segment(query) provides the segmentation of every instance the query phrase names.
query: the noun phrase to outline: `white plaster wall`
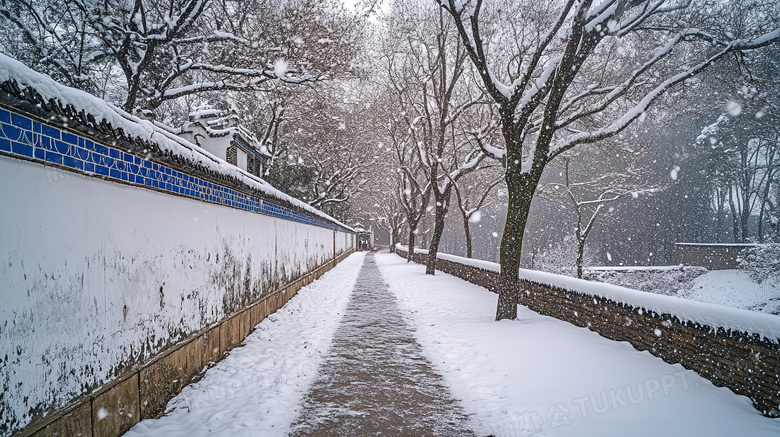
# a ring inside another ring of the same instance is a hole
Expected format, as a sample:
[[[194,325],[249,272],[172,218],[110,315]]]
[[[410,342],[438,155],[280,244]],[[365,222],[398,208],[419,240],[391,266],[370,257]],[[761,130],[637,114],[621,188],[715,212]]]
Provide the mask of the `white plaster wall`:
[[[204,149],[215,156],[223,160],[227,160],[227,150],[230,146],[230,141],[228,137],[219,137],[213,138],[204,134],[197,137],[197,144]]]
[[[336,246],[336,253],[339,254],[343,253],[348,250],[354,248],[354,234],[342,233],[337,233],[335,238]]]
[[[158,351],[211,324],[303,272],[333,258],[333,231],[62,171],[0,155],[0,327],[0,417],[17,429],[30,421],[34,409],[58,408],[76,397],[113,379],[126,366],[147,360]],[[337,246],[350,238],[336,232]]]
[[[237,149],[237,167],[238,167],[243,170],[247,170],[248,160],[248,156],[243,150],[239,149]]]

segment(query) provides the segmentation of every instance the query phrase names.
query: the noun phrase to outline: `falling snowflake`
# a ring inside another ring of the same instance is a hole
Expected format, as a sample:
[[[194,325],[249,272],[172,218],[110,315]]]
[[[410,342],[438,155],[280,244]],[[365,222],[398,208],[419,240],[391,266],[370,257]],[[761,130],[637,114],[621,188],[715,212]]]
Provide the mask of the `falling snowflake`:
[[[730,101],[726,106],[726,110],[730,115],[735,117],[739,115],[742,111],[742,107],[738,102]]]
[[[279,78],[280,78],[284,77],[288,70],[288,62],[283,59],[277,59],[274,64],[274,75]]]
[[[671,170],[670,175],[671,179],[673,180],[677,180],[678,178],[678,172],[680,171],[680,167],[678,166],[676,166]]]

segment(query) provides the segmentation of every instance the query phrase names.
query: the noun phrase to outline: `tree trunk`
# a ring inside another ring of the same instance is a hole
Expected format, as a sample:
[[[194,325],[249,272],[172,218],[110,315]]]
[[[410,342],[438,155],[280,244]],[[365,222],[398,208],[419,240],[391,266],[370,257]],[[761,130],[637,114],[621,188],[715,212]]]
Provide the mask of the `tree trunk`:
[[[519,273],[522,251],[523,234],[525,229],[535,186],[526,180],[514,183],[507,182],[509,198],[506,222],[500,248],[500,266],[499,295],[496,314],[496,320],[509,319],[516,319],[519,288]],[[531,179],[528,175],[523,179]]]
[[[464,230],[466,242],[466,257],[468,258],[472,258],[472,244],[469,223],[469,219],[464,217]]]
[[[410,228],[409,235],[409,239],[407,257],[407,262],[412,262],[413,260],[414,251],[415,239],[416,235],[415,233],[415,229]]]
[[[577,272],[577,278],[582,279],[583,271],[584,253],[585,239],[578,239],[578,249],[576,262]]]
[[[722,238],[722,235],[726,233],[726,229],[725,218],[726,214],[725,205],[725,199],[723,195],[721,190],[716,191],[717,211],[717,239]]]
[[[760,244],[764,242],[764,221],[767,214],[766,208],[768,203],[770,202],[770,190],[774,176],[773,172],[771,171],[772,163],[772,159],[770,158],[768,165],[769,170],[767,170],[768,174],[766,178],[767,181],[760,199],[760,208],[757,233],[757,240]]]
[[[740,240],[739,223],[739,214],[734,204],[733,196],[729,190],[729,203],[732,219],[732,228],[734,243],[741,243],[744,242]]]
[[[445,218],[447,210],[447,206],[446,203],[439,203],[443,206],[437,206],[436,209],[434,230],[429,249],[426,265],[426,274],[435,275],[436,261],[439,246],[445,225]]]
[[[398,232],[396,228],[391,228],[390,237],[390,246],[389,250],[391,254],[395,253],[395,247],[397,243],[397,234]]]
[[[744,243],[748,241],[748,236],[749,224],[748,226],[749,221],[750,211],[747,206],[744,206],[740,216],[740,225],[741,239],[740,243]],[[744,205],[748,205],[747,203]]]

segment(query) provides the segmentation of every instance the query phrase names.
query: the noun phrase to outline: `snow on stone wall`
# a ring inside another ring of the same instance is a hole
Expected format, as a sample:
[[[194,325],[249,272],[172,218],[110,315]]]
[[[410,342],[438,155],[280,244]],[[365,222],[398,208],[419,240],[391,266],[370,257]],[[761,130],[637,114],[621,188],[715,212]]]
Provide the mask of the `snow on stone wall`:
[[[644,292],[615,285],[589,281],[535,270],[520,269],[519,275],[521,280],[548,285],[586,295],[605,298],[617,303],[652,312],[671,315],[684,322],[691,322],[712,328],[756,334],[774,343],[780,343],[780,317],[726,306],[683,299],[676,297]],[[500,273],[500,264],[439,253],[436,258],[496,273]],[[428,250],[415,248],[415,254],[427,255]],[[403,253],[408,251],[407,246],[396,245]]]
[[[521,269],[518,299],[520,304],[540,314],[557,318],[588,329],[612,340],[627,341],[640,350],[645,350],[670,363],[678,363],[708,379],[718,386],[729,388],[738,394],[748,396],[761,413],[770,417],[780,417],[780,348],[780,317],[712,304],[647,293],[607,284],[596,283],[548,273]],[[500,266],[496,264],[439,253],[436,269],[449,273],[493,291],[498,291]],[[414,255],[414,262],[424,263],[428,252],[417,248]],[[408,248],[399,245],[395,248],[400,256],[407,256]]]

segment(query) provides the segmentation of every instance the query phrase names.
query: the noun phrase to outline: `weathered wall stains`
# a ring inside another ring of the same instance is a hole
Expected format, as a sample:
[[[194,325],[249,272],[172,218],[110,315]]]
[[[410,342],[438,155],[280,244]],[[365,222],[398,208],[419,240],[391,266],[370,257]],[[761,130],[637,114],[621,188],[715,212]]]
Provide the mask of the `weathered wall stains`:
[[[4,188],[0,213],[0,302],[0,436],[19,430],[32,420],[57,409],[116,378],[191,335],[210,326],[298,276],[333,258],[333,231],[325,229],[128,186],[76,174],[51,182],[44,166],[0,156],[0,180]],[[337,252],[348,250],[348,238],[337,235]]]

